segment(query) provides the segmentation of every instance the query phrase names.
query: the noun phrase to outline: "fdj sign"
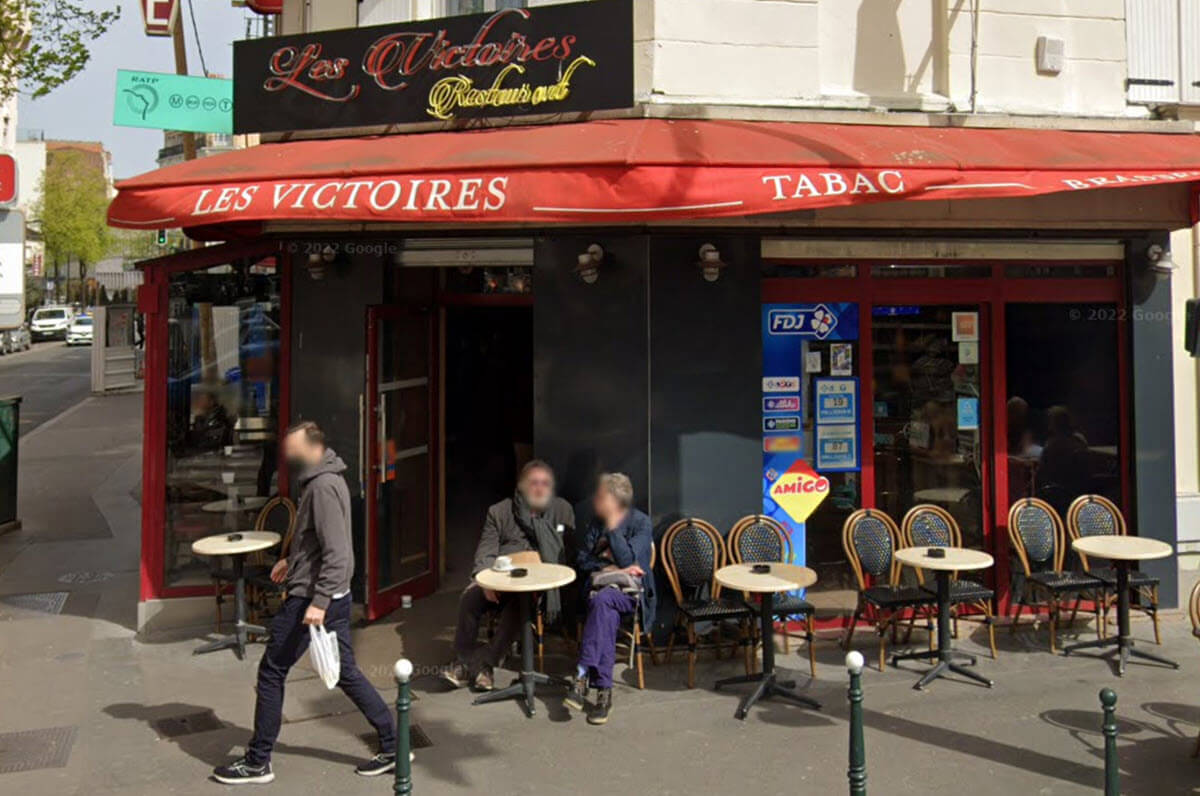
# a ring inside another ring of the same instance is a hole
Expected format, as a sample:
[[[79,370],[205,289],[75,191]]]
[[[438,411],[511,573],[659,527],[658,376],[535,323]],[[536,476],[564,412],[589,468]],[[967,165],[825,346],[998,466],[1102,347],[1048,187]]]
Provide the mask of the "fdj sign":
[[[804,307],[770,310],[768,314],[768,333],[775,335],[793,335],[822,340],[830,336],[838,325],[838,318],[830,308],[822,303],[811,307]]]
[[[234,50],[236,133],[347,127],[533,113],[564,113],[628,107],[633,104],[633,0],[595,0],[587,2],[531,8],[501,8],[493,13],[235,42]]]

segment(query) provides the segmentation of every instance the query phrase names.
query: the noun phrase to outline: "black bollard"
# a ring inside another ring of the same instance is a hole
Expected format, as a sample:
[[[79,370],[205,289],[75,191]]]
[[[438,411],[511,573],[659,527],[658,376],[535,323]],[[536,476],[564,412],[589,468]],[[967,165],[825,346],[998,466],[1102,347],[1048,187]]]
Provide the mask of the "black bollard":
[[[1112,689],[1104,688],[1099,693],[1103,713],[1102,730],[1104,737],[1105,782],[1105,796],[1120,796],[1120,785],[1119,762],[1117,751],[1117,725],[1115,715],[1115,705],[1118,697]]]
[[[394,675],[398,685],[398,690],[396,703],[397,717],[396,756],[394,794],[401,796],[412,793],[410,723],[409,714],[411,705],[410,688],[409,682],[413,669],[411,662],[402,658],[397,661],[394,667]]]
[[[850,796],[866,796],[866,782],[865,745],[862,708],[863,696],[861,685],[861,675],[864,665],[864,659],[858,651],[852,651],[846,657],[846,666],[850,676],[848,696],[850,706],[849,749],[849,760],[848,775]]]

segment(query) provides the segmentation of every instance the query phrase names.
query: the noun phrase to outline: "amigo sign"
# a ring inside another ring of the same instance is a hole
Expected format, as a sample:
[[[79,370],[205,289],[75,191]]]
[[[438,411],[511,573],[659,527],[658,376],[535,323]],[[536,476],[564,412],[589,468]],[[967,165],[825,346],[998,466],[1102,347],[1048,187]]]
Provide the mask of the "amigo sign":
[[[777,503],[796,523],[803,523],[829,494],[830,483],[827,478],[818,474],[804,460],[797,460],[775,480],[769,489],[770,498]]]
[[[539,113],[562,113],[626,107],[633,104],[633,55],[632,0],[595,0],[589,2],[533,8],[507,8],[488,14],[236,42],[234,56],[234,130],[239,133],[354,127]]]

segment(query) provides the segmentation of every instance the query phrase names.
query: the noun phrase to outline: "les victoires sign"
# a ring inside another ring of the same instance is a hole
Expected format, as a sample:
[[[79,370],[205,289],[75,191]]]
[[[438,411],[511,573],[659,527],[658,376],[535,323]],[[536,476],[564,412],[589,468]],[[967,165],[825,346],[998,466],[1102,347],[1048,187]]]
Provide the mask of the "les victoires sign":
[[[234,131],[240,133],[355,127],[529,114],[554,114],[629,107],[633,104],[633,0],[596,0],[586,2],[530,8],[505,8],[492,13],[243,41],[234,43]]]

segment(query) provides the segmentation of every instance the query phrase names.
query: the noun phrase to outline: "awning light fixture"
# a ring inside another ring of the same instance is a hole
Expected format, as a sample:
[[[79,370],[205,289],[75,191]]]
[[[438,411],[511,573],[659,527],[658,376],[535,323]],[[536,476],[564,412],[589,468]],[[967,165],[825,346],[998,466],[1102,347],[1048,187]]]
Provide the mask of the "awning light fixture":
[[[599,278],[599,268],[604,258],[604,250],[599,244],[591,244],[584,252],[579,254],[577,264],[574,269],[577,276],[586,284],[594,284]]]
[[[721,272],[727,265],[722,259],[719,251],[716,246],[710,243],[704,243],[699,250],[699,260],[697,264],[706,282],[716,282],[720,277]]]

